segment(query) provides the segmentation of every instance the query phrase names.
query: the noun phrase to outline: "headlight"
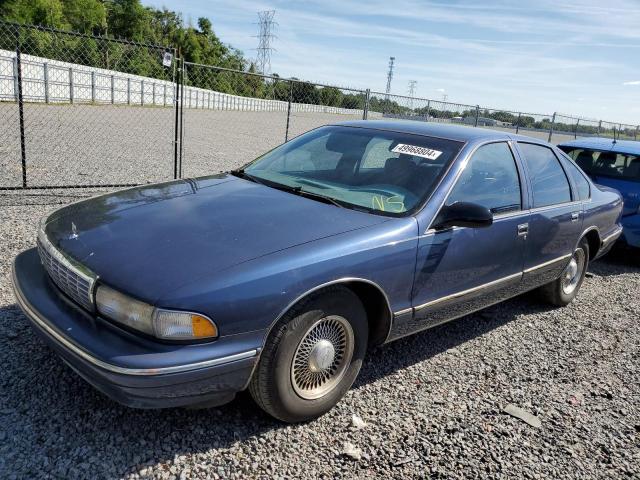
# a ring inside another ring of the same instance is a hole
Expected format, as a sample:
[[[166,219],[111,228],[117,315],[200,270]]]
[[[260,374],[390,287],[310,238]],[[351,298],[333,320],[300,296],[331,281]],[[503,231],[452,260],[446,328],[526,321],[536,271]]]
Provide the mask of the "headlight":
[[[99,313],[114,321],[159,338],[180,340],[191,339],[214,338],[218,336],[217,327],[210,319],[203,315],[194,313],[159,309],[140,301],[131,298],[104,285],[100,285],[96,292],[96,306]]]

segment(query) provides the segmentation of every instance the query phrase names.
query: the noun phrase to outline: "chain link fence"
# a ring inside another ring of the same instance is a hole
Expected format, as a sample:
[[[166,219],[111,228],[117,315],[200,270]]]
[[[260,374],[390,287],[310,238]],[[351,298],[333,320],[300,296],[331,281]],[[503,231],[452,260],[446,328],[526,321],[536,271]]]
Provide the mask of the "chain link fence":
[[[174,58],[175,52],[164,47],[83,35],[64,31],[6,23],[0,23],[0,133],[3,137],[0,165],[0,187],[16,188],[111,186],[126,185],[170,178],[172,171],[175,130],[176,91]]]
[[[174,178],[198,176],[236,168],[278,145],[308,130],[337,121],[363,119],[409,120],[452,124],[505,131],[559,143],[583,136],[595,136],[639,140],[639,126],[581,118],[563,114],[535,114],[326,85],[187,62],[177,56],[175,48],[98,37],[39,27],[0,22],[0,190],[29,188],[122,186]]]
[[[179,174],[188,177],[236,168],[280,144],[300,134],[327,123],[352,119],[363,119],[367,93],[363,91],[323,85],[248,72],[244,72],[187,62],[182,65],[181,122],[181,145],[179,167]]]

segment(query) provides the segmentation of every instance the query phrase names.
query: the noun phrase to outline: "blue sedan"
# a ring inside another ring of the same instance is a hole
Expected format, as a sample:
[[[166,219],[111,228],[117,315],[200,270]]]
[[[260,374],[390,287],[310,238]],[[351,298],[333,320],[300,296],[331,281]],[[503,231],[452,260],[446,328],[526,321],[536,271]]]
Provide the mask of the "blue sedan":
[[[247,387],[259,406],[278,419],[292,423],[314,418],[330,410],[353,384],[368,349],[473,312],[529,290],[538,289],[542,300],[561,307],[575,299],[590,261],[604,254],[621,233],[622,199],[616,191],[593,184],[573,162],[553,146],[531,138],[480,129],[413,122],[359,121],[317,128],[269,152],[242,168],[228,173],[126,189],[66,206],[45,217],[39,226],[37,247],[17,255],[12,274],[17,300],[37,333],[84,379],[120,403],[141,408],[223,404]]]
[[[591,178],[595,183],[616,189],[621,193],[624,201],[622,223],[624,230],[621,241],[632,247],[640,247],[640,142],[634,141],[615,140],[604,138],[583,138],[559,145],[560,149],[567,153]]]

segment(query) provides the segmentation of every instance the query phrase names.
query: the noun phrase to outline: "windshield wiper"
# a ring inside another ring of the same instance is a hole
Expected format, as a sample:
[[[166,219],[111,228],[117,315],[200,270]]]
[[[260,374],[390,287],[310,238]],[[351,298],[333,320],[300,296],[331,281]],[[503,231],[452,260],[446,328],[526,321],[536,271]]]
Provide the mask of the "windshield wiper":
[[[239,178],[242,178],[259,184],[266,185],[266,182],[264,182],[253,176],[247,173],[246,173],[244,169],[235,169],[230,171],[229,173]]]
[[[267,186],[301,196],[314,199],[325,203],[334,205],[342,208],[346,208],[346,204],[331,197],[305,190],[300,186],[291,186],[275,182],[265,181],[249,174],[243,169],[236,169],[229,171],[232,175]]]
[[[305,190],[300,187],[292,187],[294,193],[326,203],[334,205],[345,209],[345,204],[342,202],[331,197],[316,193]]]

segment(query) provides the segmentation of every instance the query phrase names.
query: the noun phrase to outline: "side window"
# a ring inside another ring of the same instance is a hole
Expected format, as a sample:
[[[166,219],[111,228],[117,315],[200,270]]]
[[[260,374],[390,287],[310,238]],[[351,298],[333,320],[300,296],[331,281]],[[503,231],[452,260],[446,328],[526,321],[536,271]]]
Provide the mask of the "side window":
[[[577,188],[578,196],[580,200],[587,200],[590,196],[590,184],[586,179],[584,175],[572,162],[566,161],[564,163],[566,167]]]
[[[550,205],[559,204],[571,201],[571,191],[567,177],[558,159],[550,148],[539,145],[524,143],[519,143],[519,147],[523,154],[528,167],[529,174],[531,179],[533,194],[533,207],[542,207]]]
[[[472,156],[450,194],[447,202],[447,206],[459,201],[472,202],[485,206],[495,213],[501,213],[521,209],[521,191],[519,177],[514,157],[508,144],[504,142],[483,145]]]
[[[594,168],[594,151],[586,150],[578,148],[573,148],[573,149],[564,147],[563,149],[568,156],[573,159],[580,168],[587,173],[591,173]]]

